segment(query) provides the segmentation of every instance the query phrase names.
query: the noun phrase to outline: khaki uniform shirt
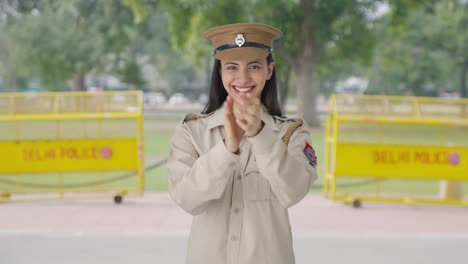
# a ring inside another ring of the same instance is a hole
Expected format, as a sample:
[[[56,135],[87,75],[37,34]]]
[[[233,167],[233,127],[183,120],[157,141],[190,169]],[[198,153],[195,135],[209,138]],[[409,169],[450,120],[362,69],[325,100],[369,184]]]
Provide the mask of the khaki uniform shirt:
[[[287,208],[299,202],[308,192],[312,181],[317,178],[315,165],[304,153],[305,146],[310,140],[308,128],[305,123],[294,132],[287,147],[281,139],[294,120],[289,120],[271,116],[263,109],[262,120],[265,124],[257,136],[243,139],[240,145],[240,154],[236,155],[227,150],[224,144],[224,106],[211,114],[197,116],[193,114],[188,115],[184,121],[177,126],[171,144],[171,153],[167,163],[169,179],[169,191],[171,196],[179,206],[194,216],[188,244],[187,264],[291,264],[295,262],[292,243],[292,237]]]

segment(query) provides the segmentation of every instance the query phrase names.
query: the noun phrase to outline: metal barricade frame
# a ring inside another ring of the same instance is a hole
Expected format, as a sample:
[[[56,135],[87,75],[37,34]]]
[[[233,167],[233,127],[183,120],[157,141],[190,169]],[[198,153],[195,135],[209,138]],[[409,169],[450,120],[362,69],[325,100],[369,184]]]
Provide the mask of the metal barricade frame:
[[[325,167],[325,177],[323,189],[325,196],[333,200],[352,204],[356,207],[361,207],[361,201],[378,202],[432,204],[468,205],[468,200],[463,199],[463,187],[468,181],[468,141],[464,135],[468,135],[468,99],[354,95],[341,94],[331,96],[326,126]],[[414,195],[414,189],[428,181],[441,182],[438,195]],[[408,191],[393,196],[382,191],[382,182],[400,181],[399,185],[407,187]],[[372,196],[369,191],[359,192],[343,187],[359,183],[364,184],[375,184],[377,189]],[[433,141],[428,143],[418,139],[430,136]],[[349,134],[358,133],[362,134],[347,136],[342,129],[348,129]],[[414,186],[409,182],[418,182]]]
[[[0,136],[0,159],[4,165],[0,167],[0,201],[47,199],[69,199],[113,196],[116,203],[120,203],[125,195],[142,195],[144,191],[144,149],[143,126],[143,99],[141,91],[104,91],[100,92],[55,92],[33,93],[0,93],[0,130],[4,132]]]

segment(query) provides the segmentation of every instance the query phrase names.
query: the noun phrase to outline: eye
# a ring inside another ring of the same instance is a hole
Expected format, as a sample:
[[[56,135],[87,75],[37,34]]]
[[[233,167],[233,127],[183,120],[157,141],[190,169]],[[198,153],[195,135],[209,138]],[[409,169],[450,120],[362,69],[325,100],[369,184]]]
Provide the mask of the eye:
[[[261,69],[261,66],[258,64],[254,64],[249,67],[251,69]]]
[[[232,65],[228,65],[224,68],[227,70],[235,70],[238,68],[236,66]]]

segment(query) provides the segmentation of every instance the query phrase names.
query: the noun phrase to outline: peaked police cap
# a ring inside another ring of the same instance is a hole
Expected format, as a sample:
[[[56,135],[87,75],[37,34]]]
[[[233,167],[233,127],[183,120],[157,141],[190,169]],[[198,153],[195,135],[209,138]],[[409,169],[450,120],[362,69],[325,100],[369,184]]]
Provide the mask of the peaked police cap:
[[[213,27],[201,35],[206,39],[212,42],[213,54],[217,59],[224,60],[248,60],[248,61],[265,58],[273,52],[273,40],[280,38],[283,35],[281,31],[271,26],[257,23],[239,23]]]

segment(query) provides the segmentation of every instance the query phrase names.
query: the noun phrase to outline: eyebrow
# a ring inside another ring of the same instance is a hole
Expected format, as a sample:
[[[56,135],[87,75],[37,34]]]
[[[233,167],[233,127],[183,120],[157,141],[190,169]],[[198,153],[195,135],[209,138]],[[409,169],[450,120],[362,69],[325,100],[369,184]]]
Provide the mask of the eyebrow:
[[[250,65],[256,63],[261,63],[260,60],[256,60],[252,61],[248,62],[247,66],[248,65]],[[239,64],[235,62],[229,61],[227,62],[223,65],[227,65],[229,64],[238,66]]]

